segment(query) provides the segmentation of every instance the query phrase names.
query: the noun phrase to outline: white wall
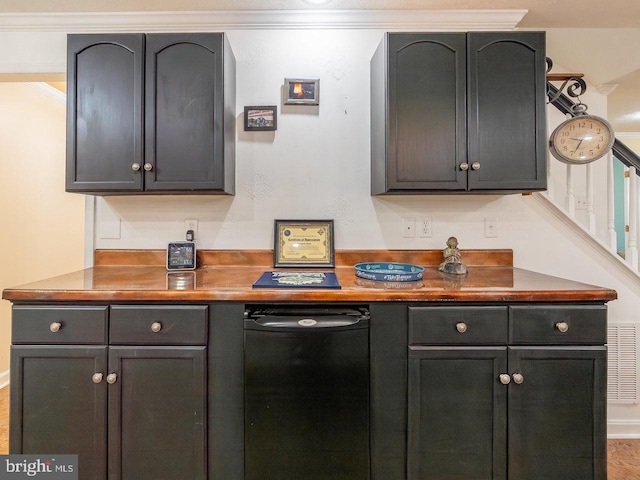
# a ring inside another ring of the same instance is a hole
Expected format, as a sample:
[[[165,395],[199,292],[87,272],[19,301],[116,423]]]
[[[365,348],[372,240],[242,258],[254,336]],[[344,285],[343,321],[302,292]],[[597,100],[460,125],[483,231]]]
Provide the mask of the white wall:
[[[83,267],[84,231],[84,200],[81,196],[64,193],[65,129],[65,103],[25,84],[0,82],[0,249],[3,253],[0,269],[0,290],[6,288],[79,269]],[[9,369],[10,317],[10,303],[3,300],[0,304],[0,385],[2,381],[2,373]]]

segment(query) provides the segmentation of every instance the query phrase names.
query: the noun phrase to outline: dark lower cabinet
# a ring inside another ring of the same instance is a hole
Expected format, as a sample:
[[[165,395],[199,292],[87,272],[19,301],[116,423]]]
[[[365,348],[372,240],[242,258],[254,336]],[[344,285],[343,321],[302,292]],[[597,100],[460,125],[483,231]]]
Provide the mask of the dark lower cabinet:
[[[173,480],[180,478],[202,480],[207,479],[207,339],[208,307],[200,305],[180,306],[150,306],[79,307],[61,306],[14,306],[13,315],[16,327],[12,333],[10,454],[78,454],[80,480]],[[101,338],[105,345],[77,345],[73,342],[91,342]],[[110,330],[111,346],[105,334]],[[197,345],[181,345],[188,340]],[[136,345],[125,344],[135,339]]]
[[[97,384],[92,377],[107,370],[107,346],[33,346],[21,345],[12,347],[11,360],[11,394],[9,454],[78,454],[79,476],[82,480],[102,480],[106,479],[107,463],[107,385],[101,376]]]
[[[539,303],[456,305],[436,303],[371,302],[370,328],[356,341],[346,335],[339,355],[328,355],[314,338],[303,344],[288,337],[269,339],[274,343],[253,343],[248,356],[242,304],[13,305],[10,454],[78,454],[80,480],[240,480],[283,476],[285,456],[318,458],[318,465],[295,469],[296,479],[325,478],[338,453],[326,447],[344,439],[345,464],[358,464],[344,477],[377,480],[606,480],[606,305],[600,304]],[[358,398],[344,393],[357,383],[346,376],[341,390],[326,388],[325,369],[349,372],[356,367],[369,388],[358,388]],[[317,354],[319,368],[303,369],[294,385],[301,385],[300,401],[288,403],[284,393],[304,362],[303,347]],[[311,421],[331,419],[331,430]],[[359,415],[357,442],[353,440],[356,411]],[[275,441],[269,430],[278,431],[281,438]],[[336,349],[335,339],[323,343]],[[249,409],[245,401],[254,392]]]
[[[593,347],[509,348],[509,371],[520,372],[522,376],[522,384],[511,383],[508,387],[508,453],[508,466],[509,478],[528,480],[602,480],[606,479],[606,349],[603,345]]]
[[[412,347],[409,353],[408,410],[408,479],[414,480],[493,479],[506,479],[507,401],[507,388],[495,381],[502,372],[507,372],[507,361],[506,348],[470,348],[460,349],[441,347]]]
[[[109,372],[118,372],[116,381],[109,388],[109,414],[108,418],[109,446],[109,480],[162,479],[171,480],[179,478],[198,480],[206,480],[206,347],[109,347]]]
[[[521,306],[490,310],[485,307],[411,307],[409,315],[408,388],[408,480],[507,480],[605,480],[606,476],[606,339],[601,326],[606,324],[606,311],[603,306]],[[507,317],[512,340],[508,342],[506,333],[502,339],[503,345],[497,346],[495,332],[503,331]],[[535,337],[545,345],[517,345],[529,342]],[[530,330],[531,339],[518,334]],[[493,314],[493,322],[487,322],[489,313]],[[466,343],[472,337],[475,344]]]

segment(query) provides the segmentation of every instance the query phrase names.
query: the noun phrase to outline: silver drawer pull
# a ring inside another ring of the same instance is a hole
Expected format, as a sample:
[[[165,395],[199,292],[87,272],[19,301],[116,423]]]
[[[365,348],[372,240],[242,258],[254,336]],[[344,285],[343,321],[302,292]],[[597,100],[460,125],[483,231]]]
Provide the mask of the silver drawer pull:
[[[462,322],[460,322],[456,324],[456,330],[460,333],[464,333],[467,331],[467,327],[466,323]]]
[[[54,322],[50,324],[49,329],[52,333],[56,333],[57,332],[62,328],[62,324],[59,322]]]
[[[555,324],[555,328],[560,332],[562,333],[566,333],[569,329],[569,327],[567,323],[565,322],[559,322]]]
[[[472,162],[471,168],[474,170],[479,170],[480,168],[480,163],[478,162],[474,162],[473,164]]]
[[[519,373],[513,374],[513,382],[519,385],[523,383],[524,382],[524,378],[522,374]]]
[[[117,381],[117,377],[116,373],[112,373],[108,375],[107,375],[106,379],[107,383],[112,384],[113,384]]]
[[[460,170],[462,171],[466,171],[470,168],[469,167],[468,163],[464,162],[459,165]]]
[[[499,377],[500,382],[504,385],[508,385],[510,383],[511,379],[511,377],[507,374],[500,374]]]
[[[152,332],[156,333],[160,332],[162,328],[162,324],[159,322],[153,322],[150,328]]]
[[[103,378],[103,374],[101,373],[95,373],[92,377],[92,379],[93,383],[98,384],[102,382]]]

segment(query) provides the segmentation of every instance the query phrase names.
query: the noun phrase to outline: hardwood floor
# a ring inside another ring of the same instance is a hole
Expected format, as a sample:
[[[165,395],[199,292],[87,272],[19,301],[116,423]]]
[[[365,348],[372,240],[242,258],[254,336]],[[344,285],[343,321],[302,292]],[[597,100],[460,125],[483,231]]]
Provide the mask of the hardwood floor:
[[[608,463],[607,468],[608,476],[608,480],[640,480],[640,440],[620,440],[616,439],[614,440],[608,440]]]
[[[640,440],[624,440],[614,439],[608,441],[608,480],[640,480]],[[0,454],[8,454],[8,424],[9,402],[9,387],[0,390]]]

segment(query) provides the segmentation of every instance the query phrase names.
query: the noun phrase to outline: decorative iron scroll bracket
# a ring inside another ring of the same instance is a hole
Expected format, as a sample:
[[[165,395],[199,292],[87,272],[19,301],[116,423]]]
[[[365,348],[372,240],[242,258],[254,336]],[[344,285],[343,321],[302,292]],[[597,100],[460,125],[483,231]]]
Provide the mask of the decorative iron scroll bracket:
[[[546,63],[547,67],[546,72],[546,78],[547,82],[564,81],[554,94],[547,87],[547,95],[549,99],[548,103],[552,103],[557,100],[566,88],[566,92],[570,97],[577,98],[585,93],[587,89],[586,82],[581,78],[585,75],[581,73],[549,73],[553,66],[552,58],[546,57]],[[584,107],[580,108],[576,108],[574,111],[574,115],[586,112],[586,105],[582,104],[578,99],[578,103],[576,106],[580,105]]]

